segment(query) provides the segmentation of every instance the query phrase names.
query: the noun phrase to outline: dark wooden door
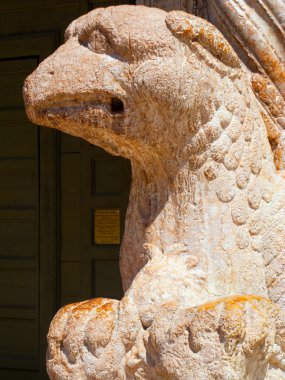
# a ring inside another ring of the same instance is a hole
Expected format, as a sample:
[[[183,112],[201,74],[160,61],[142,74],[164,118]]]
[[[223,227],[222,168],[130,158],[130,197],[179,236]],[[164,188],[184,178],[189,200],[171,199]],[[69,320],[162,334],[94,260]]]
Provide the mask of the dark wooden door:
[[[16,58],[4,59],[0,60],[0,81],[1,85],[0,96],[0,117],[1,123],[0,136],[0,239],[1,243],[0,256],[0,329],[1,333],[0,346],[0,366],[8,369],[20,369],[28,371],[31,379],[35,378],[35,371],[38,367],[39,301],[37,296],[39,292],[39,257],[38,253],[39,237],[39,215],[38,154],[37,148],[38,130],[27,122],[23,109],[20,86],[24,76],[37,66],[37,57],[18,57]],[[9,374],[2,371],[2,379]]]
[[[96,210],[120,210],[120,234],[122,235],[130,178],[129,162],[111,156],[83,141],[51,130],[33,125],[26,118],[21,94],[24,78],[35,69],[39,62],[52,53],[62,41],[65,28],[71,21],[94,7],[124,3],[129,1],[43,0],[0,0],[0,338],[0,380],[43,380],[48,379],[45,368],[46,336],[50,321],[60,305],[96,296],[120,297],[122,293],[118,265],[119,241],[114,244],[97,244],[94,240],[94,214]]]
[[[61,305],[80,300],[95,297],[107,297],[120,299],[123,294],[119,269],[119,256],[120,242],[123,234],[125,214],[128,202],[130,179],[130,165],[128,161],[118,157],[111,156],[101,149],[91,145],[82,140],[61,134],[60,138],[61,218]]]
[[[56,236],[54,210],[51,205],[56,199],[56,194],[53,190],[56,179],[53,171],[55,156],[54,131],[40,130],[26,119],[22,97],[22,86],[24,78],[37,66],[40,59],[48,55],[52,51],[53,35],[47,35],[7,37],[0,40],[0,238],[0,378],[4,380],[13,379],[39,379],[43,362],[44,348],[42,332],[46,330],[54,308],[53,283],[55,279],[55,245]]]

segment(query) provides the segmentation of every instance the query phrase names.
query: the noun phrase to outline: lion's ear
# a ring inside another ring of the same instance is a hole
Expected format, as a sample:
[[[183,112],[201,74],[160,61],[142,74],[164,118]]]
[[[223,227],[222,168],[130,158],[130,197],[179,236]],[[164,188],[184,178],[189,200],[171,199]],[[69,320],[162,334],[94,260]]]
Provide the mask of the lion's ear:
[[[195,16],[179,11],[172,11],[167,14],[166,19],[166,24],[170,31],[180,40],[181,40],[187,44],[195,43],[199,44],[222,62],[227,65],[234,68],[240,68],[241,63],[238,57],[224,36],[211,24],[205,20]]]

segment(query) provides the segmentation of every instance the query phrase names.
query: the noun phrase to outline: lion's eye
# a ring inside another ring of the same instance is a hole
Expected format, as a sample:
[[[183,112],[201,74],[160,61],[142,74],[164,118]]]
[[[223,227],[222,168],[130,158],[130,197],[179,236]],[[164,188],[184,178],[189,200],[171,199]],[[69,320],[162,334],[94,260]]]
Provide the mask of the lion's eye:
[[[110,48],[105,36],[98,30],[94,30],[92,33],[87,36],[83,37],[79,39],[79,42],[95,53],[102,54],[108,54]]]
[[[111,103],[111,111],[114,113],[122,113],[124,110],[124,105],[122,101],[118,98],[112,98]]]

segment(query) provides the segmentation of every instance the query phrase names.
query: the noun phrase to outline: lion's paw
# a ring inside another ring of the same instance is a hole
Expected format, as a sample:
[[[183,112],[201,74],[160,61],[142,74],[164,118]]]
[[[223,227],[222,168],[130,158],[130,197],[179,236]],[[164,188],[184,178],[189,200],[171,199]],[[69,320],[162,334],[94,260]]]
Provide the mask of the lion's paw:
[[[117,353],[112,344],[108,349],[108,345],[112,338],[116,323],[116,317],[119,301],[102,298],[98,298],[69,305],[68,305],[59,310],[52,322],[49,330],[48,337],[47,370],[51,379],[62,380],[68,380],[91,379],[96,372],[96,379],[112,379],[111,372],[118,372],[120,359],[118,357],[120,349],[120,345],[116,345]]]

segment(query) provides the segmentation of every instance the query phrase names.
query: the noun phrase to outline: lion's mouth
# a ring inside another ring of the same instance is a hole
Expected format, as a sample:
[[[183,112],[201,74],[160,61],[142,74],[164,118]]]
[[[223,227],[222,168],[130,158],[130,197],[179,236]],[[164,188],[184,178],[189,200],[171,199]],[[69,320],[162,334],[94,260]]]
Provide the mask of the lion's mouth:
[[[125,108],[124,104],[122,100],[116,97],[113,97],[107,100],[98,102],[98,100],[90,100],[84,101],[76,99],[61,99],[58,101],[53,101],[41,109],[40,112],[43,116],[48,118],[57,117],[63,117],[72,116],[77,114],[81,114],[82,112],[87,113],[95,114],[99,116],[110,117],[118,116],[122,116],[124,114]]]

